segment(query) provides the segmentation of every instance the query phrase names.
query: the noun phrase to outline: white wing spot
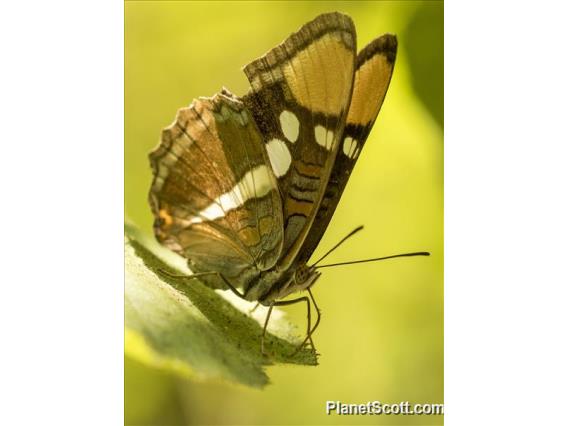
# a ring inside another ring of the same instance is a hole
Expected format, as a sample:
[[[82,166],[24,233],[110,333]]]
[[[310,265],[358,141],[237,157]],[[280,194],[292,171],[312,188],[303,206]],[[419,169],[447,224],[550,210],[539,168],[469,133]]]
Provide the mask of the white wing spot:
[[[314,130],[316,142],[320,145],[324,147],[326,146],[326,140],[325,142],[326,134],[326,130],[323,126],[319,125],[317,125]]]
[[[349,156],[353,139],[349,136],[344,139],[343,148],[343,153],[347,156]]]
[[[280,115],[280,122],[282,131],[284,135],[290,142],[294,142],[298,139],[300,127],[300,124],[297,117],[291,112],[285,109]]]
[[[347,136],[343,141],[343,153],[346,155],[350,158],[355,158],[355,154],[358,153],[359,144],[358,144],[356,139],[354,139],[350,136]]]
[[[292,161],[291,155],[287,147],[285,142],[279,139],[271,139],[266,145],[267,151],[274,174],[278,177],[285,175],[289,168]]]
[[[190,220],[190,224],[195,223],[200,223],[206,220],[214,220],[225,215],[225,213],[242,205],[249,199],[262,197],[271,191],[275,186],[269,170],[265,165],[260,165],[246,173],[240,181],[229,191],[219,196],[208,206]]]
[[[360,152],[361,148],[358,144],[354,152],[353,153],[353,154],[352,158],[355,159],[358,157]]]
[[[332,148],[333,141],[334,137],[334,133],[332,130],[328,130],[327,133],[327,145],[326,145],[328,150],[331,150]]]
[[[320,125],[316,125],[314,131],[316,142],[321,146],[328,150],[331,150],[334,136],[334,132],[325,128],[325,127]]]
[[[345,155],[352,159],[355,157],[356,152],[358,148],[358,144],[356,140],[348,136],[344,140],[343,147],[343,151]]]

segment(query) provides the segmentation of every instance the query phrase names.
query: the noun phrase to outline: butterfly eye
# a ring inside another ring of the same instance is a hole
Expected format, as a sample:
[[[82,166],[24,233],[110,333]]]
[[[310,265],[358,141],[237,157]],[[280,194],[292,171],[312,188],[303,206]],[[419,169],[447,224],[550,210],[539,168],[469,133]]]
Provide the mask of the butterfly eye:
[[[308,270],[306,266],[305,265],[300,267],[296,270],[295,277],[295,279],[298,284],[301,284],[305,282],[308,278]]]

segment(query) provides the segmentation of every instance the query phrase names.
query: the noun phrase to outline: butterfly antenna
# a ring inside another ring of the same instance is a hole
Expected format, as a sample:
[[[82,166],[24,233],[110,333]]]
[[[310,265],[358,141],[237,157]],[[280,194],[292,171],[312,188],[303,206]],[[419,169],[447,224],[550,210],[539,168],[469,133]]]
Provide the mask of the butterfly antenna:
[[[412,252],[414,253],[409,253],[393,255],[384,257],[367,259],[362,260],[350,261],[337,263],[318,266],[315,269],[323,268],[328,267],[345,265],[370,262],[383,260],[400,257],[424,256],[430,256],[430,252]]]
[[[341,240],[312,265],[311,264],[310,268],[314,267],[321,261],[331,253],[343,243],[352,236],[363,229],[363,225],[360,225],[352,231]]]

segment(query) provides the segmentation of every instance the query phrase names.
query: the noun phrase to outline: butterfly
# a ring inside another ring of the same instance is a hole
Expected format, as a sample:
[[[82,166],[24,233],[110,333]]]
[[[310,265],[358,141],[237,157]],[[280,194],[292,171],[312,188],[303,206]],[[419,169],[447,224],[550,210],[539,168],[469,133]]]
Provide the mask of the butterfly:
[[[240,297],[269,307],[264,326],[261,346],[264,354],[264,335],[273,306],[306,303],[308,315],[307,335],[300,348],[309,340],[315,351],[311,336],[320,321],[320,311],[310,290],[321,275],[316,264],[307,265],[331,219],[384,100],[393,72],[397,50],[396,35],[383,34],[357,53],[355,28],[350,16],[335,12],[320,15],[304,25],[279,45],[243,68],[252,88],[241,98],[224,89],[212,97],[201,97],[178,111],[174,122],[162,131],[160,144],[150,155],[153,178],[149,199],[154,218],[154,233],[160,243],[187,259],[194,278],[198,278],[211,288],[230,290]],[[311,302],[318,313],[316,323],[311,327]],[[282,299],[304,290],[310,295],[287,300]]]

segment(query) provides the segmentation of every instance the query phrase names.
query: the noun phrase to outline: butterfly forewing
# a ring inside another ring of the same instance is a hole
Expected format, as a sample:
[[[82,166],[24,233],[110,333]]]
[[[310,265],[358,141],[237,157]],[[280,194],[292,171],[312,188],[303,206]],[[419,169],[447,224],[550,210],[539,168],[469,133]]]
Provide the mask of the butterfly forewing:
[[[237,98],[225,91],[210,98],[201,98],[188,107],[179,110],[175,122],[163,132],[160,146],[150,155],[154,178],[150,194],[150,202],[155,218],[155,234],[160,242],[190,260],[190,267],[195,271],[218,271],[238,286],[244,286],[259,271],[268,269],[275,264],[280,255],[283,238],[281,201],[275,177],[270,167],[260,134],[249,112]],[[212,285],[222,287],[222,281],[216,280]]]
[[[307,24],[265,55],[246,66],[244,70],[253,89],[244,99],[244,103],[249,107],[262,134],[271,166],[278,180],[278,186],[281,194],[284,223],[284,238],[282,256],[279,262],[279,267],[286,268],[294,261],[313,222],[322,199],[340,144],[352,91],[355,63],[355,30],[350,17],[337,13],[323,14]]]
[[[310,230],[299,255],[299,262],[307,262],[321,239],[334,213],[352,171],[379,112],[385,97],[393,71],[397,48],[397,41],[395,35],[385,34],[367,45],[357,56],[355,77],[351,101],[345,127],[339,141],[340,147],[334,163],[324,196],[320,205],[313,225]]]

